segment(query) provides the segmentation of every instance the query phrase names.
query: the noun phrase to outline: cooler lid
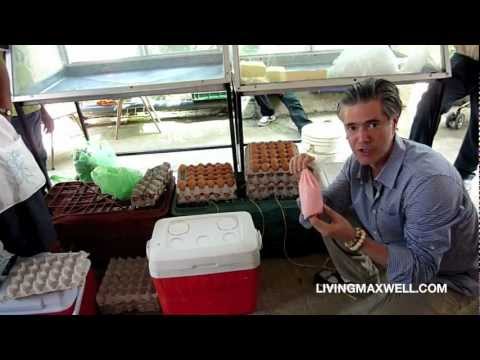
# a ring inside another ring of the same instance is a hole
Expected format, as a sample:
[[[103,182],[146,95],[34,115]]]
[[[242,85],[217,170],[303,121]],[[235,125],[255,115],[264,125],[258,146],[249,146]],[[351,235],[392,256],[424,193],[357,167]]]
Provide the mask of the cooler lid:
[[[159,278],[208,274],[251,269],[257,267],[260,263],[261,235],[255,228],[250,213],[244,212],[235,212],[166,218],[158,220],[155,225],[151,239],[147,245],[147,256],[149,260],[150,275]]]

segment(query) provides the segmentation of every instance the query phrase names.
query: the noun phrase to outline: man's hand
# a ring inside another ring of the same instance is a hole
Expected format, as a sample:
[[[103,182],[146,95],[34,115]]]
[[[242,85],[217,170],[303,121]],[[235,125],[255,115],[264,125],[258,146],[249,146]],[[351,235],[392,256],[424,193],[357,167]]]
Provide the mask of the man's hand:
[[[42,105],[41,114],[41,120],[44,126],[45,133],[52,133],[54,130],[54,121],[43,106]]]
[[[298,177],[300,176],[300,174],[304,169],[309,168],[310,163],[314,161],[316,159],[315,158],[306,154],[300,154],[291,158],[289,165],[289,169],[291,173]]]
[[[328,216],[331,221],[332,222],[328,223],[315,216],[310,217],[309,220],[315,229],[320,232],[323,236],[332,238],[343,243],[352,241],[355,236],[355,230],[349,221],[329,207],[325,203],[324,208],[324,212],[322,217]]]

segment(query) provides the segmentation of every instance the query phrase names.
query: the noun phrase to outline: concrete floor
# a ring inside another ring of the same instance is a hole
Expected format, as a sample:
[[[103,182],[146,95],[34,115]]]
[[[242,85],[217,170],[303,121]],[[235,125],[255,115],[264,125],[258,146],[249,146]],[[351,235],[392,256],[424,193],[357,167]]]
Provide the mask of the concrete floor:
[[[230,138],[226,114],[199,118],[191,117],[181,117],[177,114],[160,114],[161,117],[168,117],[161,122],[162,135],[158,133],[152,122],[129,122],[121,126],[118,140],[114,139],[114,118],[91,121],[100,125],[89,128],[92,141],[108,143],[116,152],[162,149],[176,147],[230,144]],[[336,314],[355,301],[345,295],[316,295],[312,279],[313,273],[319,269],[298,267],[284,259],[263,259],[261,266],[261,288],[258,299],[257,314]],[[86,145],[79,127],[71,118],[63,116],[71,110],[71,105],[50,105],[52,114],[58,118],[53,139],[55,151],[55,169],[49,174],[62,176],[67,179],[75,176],[72,159],[72,149]],[[134,156],[123,156],[118,158],[118,165],[134,168],[142,171],[166,161],[170,162],[175,170],[181,163],[190,164],[213,162],[232,162],[232,153],[230,149],[221,149]],[[282,104],[274,101],[280,118],[268,127],[260,128],[256,125],[258,111],[251,100],[245,97],[243,107],[245,119],[243,125],[246,142],[278,140],[295,140],[300,137]],[[310,119],[314,122],[337,118],[333,112],[336,95],[308,94],[298,94]],[[404,137],[408,137],[412,120],[418,101],[426,88],[426,84],[406,85],[400,88],[405,107],[399,123],[398,133]],[[466,130],[466,126],[459,130],[446,129],[443,117],[433,148],[443,154],[450,162],[454,161]],[[324,253],[295,259],[297,262],[321,266],[328,259]],[[478,210],[478,172],[470,193]],[[345,139],[338,154],[338,160],[345,159],[351,153]],[[49,150],[51,143],[51,136],[44,136],[45,145]],[[326,108],[327,112],[318,112]],[[468,119],[470,114],[465,110]]]

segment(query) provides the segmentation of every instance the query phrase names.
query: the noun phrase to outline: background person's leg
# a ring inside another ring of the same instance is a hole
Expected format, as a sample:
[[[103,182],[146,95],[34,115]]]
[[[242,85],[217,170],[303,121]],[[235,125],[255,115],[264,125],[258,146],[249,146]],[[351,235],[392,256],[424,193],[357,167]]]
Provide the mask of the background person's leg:
[[[423,95],[418,105],[411,129],[409,139],[432,147],[434,137],[438,129],[442,113],[443,115],[450,109],[454,102],[468,95],[469,91],[466,77],[469,66],[465,58],[455,53],[451,60],[452,66],[452,77],[433,81]]]
[[[303,127],[304,126],[311,123],[307,116],[301,103],[297,96],[292,92],[290,91],[279,97],[287,108],[289,112],[290,116],[300,133]]]
[[[457,169],[464,180],[470,179],[474,177],[474,174],[477,169],[479,160],[479,149],[478,151],[479,143],[479,131],[478,127],[479,117],[479,102],[478,104],[479,91],[478,82],[477,85],[472,92],[470,96],[470,119],[467,131],[464,138],[458,155],[455,161],[454,165]]]
[[[255,96],[255,99],[258,104],[260,108],[261,114],[263,116],[271,116],[275,114],[274,108],[273,107],[267,95],[259,95]]]

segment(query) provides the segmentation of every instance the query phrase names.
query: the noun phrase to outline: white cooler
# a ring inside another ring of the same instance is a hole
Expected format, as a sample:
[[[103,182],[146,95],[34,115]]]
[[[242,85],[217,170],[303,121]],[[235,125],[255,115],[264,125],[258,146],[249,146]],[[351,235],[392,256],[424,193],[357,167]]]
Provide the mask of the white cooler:
[[[156,222],[151,240],[147,244],[147,254],[150,272],[164,314],[247,314],[255,311],[259,278],[261,235],[255,228],[251,216],[248,212],[231,212],[225,213],[178,217],[161,219]]]

